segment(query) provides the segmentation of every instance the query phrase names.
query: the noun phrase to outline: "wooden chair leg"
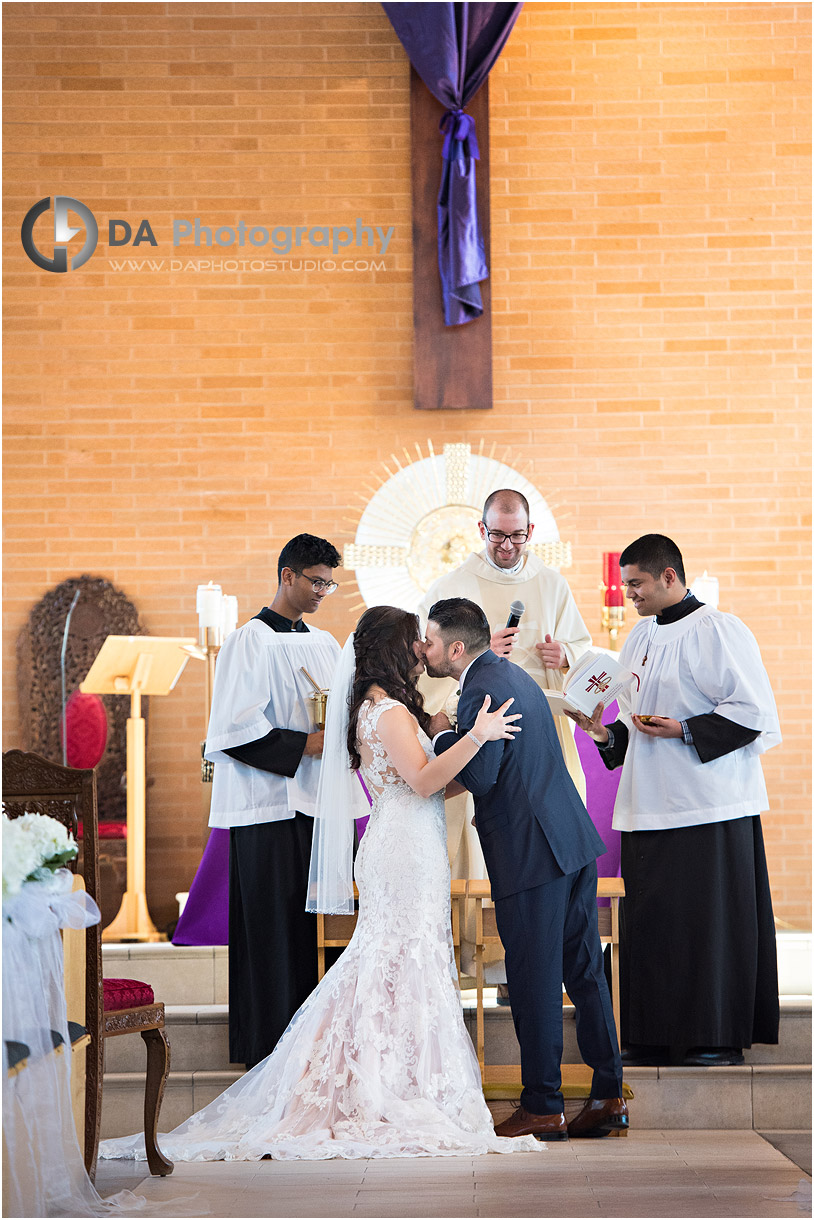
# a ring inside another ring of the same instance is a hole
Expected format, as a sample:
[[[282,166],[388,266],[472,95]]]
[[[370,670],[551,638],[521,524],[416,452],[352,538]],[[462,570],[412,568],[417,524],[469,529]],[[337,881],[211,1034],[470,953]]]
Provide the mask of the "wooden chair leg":
[[[99,1035],[96,1044],[92,1041],[86,1052],[87,1076],[86,1081],[84,1158],[86,1170],[91,1181],[95,1182],[101,1121],[102,1084],[104,1073],[104,1039]]]
[[[459,979],[461,974],[461,951],[460,947],[461,939],[461,927],[460,900],[456,897],[452,897],[451,902],[451,921],[454,951],[454,958]]]
[[[154,1028],[140,1031],[147,1048],[147,1063],[144,1112],[145,1142],[148,1166],[151,1174],[155,1176],[166,1176],[172,1173],[175,1165],[162,1155],[157,1146],[156,1140],[159,1115],[165,1086],[170,1066],[170,1047],[163,1029]]]
[[[476,969],[476,1052],[481,1073],[482,1082],[485,1082],[485,1031],[484,1008],[484,957],[485,949],[483,941],[482,901],[479,897],[475,900],[476,910],[476,945],[475,949]]]
[[[612,1005],[616,1027],[617,1039],[621,1047],[621,1026],[620,1021],[621,1015],[620,992],[620,902],[619,897],[611,897],[610,907],[611,911],[611,991]]]
[[[318,973],[318,981],[321,981],[325,973],[325,954],[324,941],[325,937],[324,920],[324,913],[317,913],[317,945]]]
[[[617,1037],[621,1046],[620,1007],[620,979],[619,948],[618,944],[612,944],[611,949],[612,993],[612,1005],[616,1027]]]

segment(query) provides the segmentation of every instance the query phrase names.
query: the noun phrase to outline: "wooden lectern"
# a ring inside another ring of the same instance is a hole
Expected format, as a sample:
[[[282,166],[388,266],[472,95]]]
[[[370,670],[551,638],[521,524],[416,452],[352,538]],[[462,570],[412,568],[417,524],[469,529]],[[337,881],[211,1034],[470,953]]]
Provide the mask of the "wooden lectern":
[[[146,892],[145,722],[141,715],[141,696],[146,695],[166,695],[174,688],[191,655],[186,649],[197,644],[195,639],[140,636],[112,636],[107,637],[80,689],[84,693],[130,694],[131,713],[127,723],[127,872],[126,890],[118,914],[102,934],[102,941],[157,941],[161,937],[148,913]]]

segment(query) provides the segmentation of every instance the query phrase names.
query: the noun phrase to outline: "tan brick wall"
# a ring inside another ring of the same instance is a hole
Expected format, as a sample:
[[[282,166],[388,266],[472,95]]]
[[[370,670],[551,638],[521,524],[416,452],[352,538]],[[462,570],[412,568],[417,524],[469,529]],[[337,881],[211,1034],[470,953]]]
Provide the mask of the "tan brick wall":
[[[240,598],[242,620],[273,595],[273,563],[282,541],[303,529],[350,541],[360,510],[359,487],[400,446],[462,440],[507,446],[558,510],[562,534],[574,543],[571,587],[594,630],[601,554],[648,530],[666,531],[683,547],[690,575],[705,567],[720,577],[722,606],[742,616],[758,637],[778,697],[786,740],[765,761],[772,810],[765,822],[777,914],[796,923],[808,922],[810,784],[808,412],[805,381],[808,344],[809,7],[790,4],[527,4],[492,77],[491,98],[495,404],[492,412],[417,414],[411,407],[411,282],[408,69],[402,52],[378,4],[10,4],[4,9],[5,64],[5,746],[18,742],[13,645],[32,603],[59,580],[87,571],[111,578],[134,600],[151,633],[195,633],[194,586],[212,577]],[[111,257],[169,257],[172,218],[197,216],[210,225],[353,224],[355,218],[395,229],[384,271],[224,273],[110,270]],[[157,921],[171,918],[174,891],[187,888],[199,858],[202,669],[190,667],[172,696],[152,702],[149,746],[149,898]],[[100,248],[83,270],[60,277],[36,270],[20,249],[19,224],[33,201],[58,192],[83,200],[101,220]],[[107,252],[107,219],[150,220],[160,246]],[[321,624],[342,637],[354,620],[355,584],[345,573],[342,592],[323,609]]]

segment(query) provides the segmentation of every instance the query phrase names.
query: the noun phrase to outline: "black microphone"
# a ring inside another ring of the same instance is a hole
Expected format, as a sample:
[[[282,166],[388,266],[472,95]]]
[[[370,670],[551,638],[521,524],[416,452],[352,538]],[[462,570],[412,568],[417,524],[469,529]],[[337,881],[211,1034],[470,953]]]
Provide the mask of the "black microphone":
[[[508,628],[515,628],[519,625],[520,619],[525,610],[524,602],[516,600],[511,603],[509,617],[506,626]]]

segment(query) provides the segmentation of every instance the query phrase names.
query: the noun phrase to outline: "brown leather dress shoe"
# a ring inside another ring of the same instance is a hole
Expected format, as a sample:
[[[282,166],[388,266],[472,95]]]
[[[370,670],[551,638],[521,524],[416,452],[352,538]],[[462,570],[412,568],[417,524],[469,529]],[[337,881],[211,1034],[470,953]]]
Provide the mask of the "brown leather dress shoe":
[[[521,1105],[515,1110],[513,1114],[495,1127],[496,1136],[511,1138],[530,1134],[540,1141],[567,1140],[568,1130],[563,1113],[540,1115],[530,1113]]]
[[[590,1098],[582,1109],[567,1125],[568,1134],[572,1138],[598,1138],[609,1135],[612,1130],[626,1129],[630,1125],[627,1106],[623,1098],[601,1099]]]

